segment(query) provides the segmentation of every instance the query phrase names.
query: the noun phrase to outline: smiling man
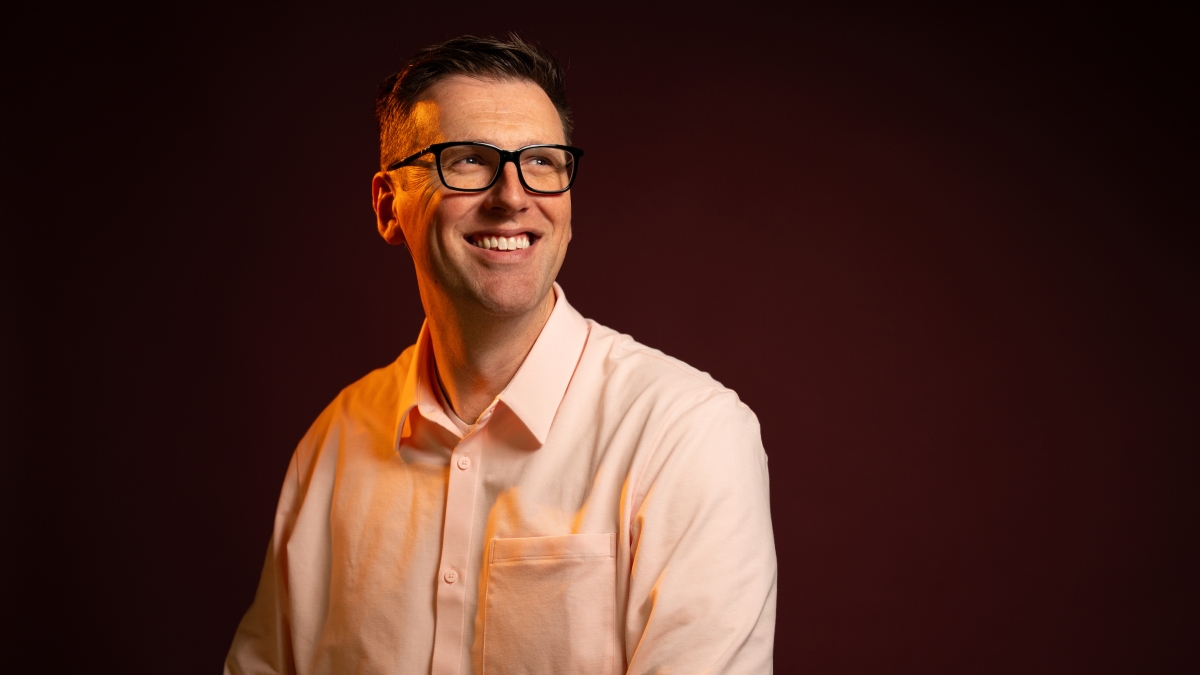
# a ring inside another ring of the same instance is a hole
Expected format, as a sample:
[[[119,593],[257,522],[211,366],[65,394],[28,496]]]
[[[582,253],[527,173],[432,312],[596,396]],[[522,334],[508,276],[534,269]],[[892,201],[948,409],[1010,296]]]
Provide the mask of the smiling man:
[[[426,320],[417,340],[398,359],[345,389],[315,422],[294,453],[283,487],[258,593],[236,633],[226,664],[226,673],[691,673],[763,673],[771,670],[776,591],[776,564],[769,509],[767,467],[756,417],[734,394],[706,374],[579,315],[555,281],[571,239],[571,198],[583,151],[570,146],[571,121],[560,65],[549,53],[514,38],[507,42],[466,37],[424,49],[382,87],[377,104],[383,169],[372,180],[372,198],[382,238],[411,252]]]

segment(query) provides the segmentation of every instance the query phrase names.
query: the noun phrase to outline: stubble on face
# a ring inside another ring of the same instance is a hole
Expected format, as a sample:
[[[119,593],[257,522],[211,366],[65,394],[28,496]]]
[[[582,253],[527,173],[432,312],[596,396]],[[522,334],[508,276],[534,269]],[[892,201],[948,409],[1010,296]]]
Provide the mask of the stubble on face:
[[[396,208],[414,261],[422,294],[428,304],[448,302],[462,311],[481,311],[497,317],[518,317],[543,308],[552,295],[551,287],[563,261],[571,234],[571,195],[538,195],[525,191],[516,179],[515,168],[509,164],[499,182],[484,193],[456,192],[442,187],[429,155],[428,166],[403,170]],[[551,101],[537,85],[526,81],[476,79],[458,75],[436,83],[417,103],[412,111],[418,149],[441,141],[480,141],[511,150],[531,144],[564,142],[561,122]],[[506,252],[481,248],[477,243],[485,236],[524,236],[531,242],[528,248]]]

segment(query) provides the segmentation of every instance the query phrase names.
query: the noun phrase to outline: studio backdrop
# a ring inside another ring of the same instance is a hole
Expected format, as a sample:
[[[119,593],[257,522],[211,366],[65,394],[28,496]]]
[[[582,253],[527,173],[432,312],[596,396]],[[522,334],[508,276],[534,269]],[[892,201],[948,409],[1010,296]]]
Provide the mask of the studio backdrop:
[[[6,27],[9,123],[3,235],[4,445],[6,659],[13,672],[217,673],[238,621],[252,600],[288,458],[310,423],[343,386],[390,362],[417,337],[423,317],[410,258],[377,235],[368,190],[379,159],[372,109],[375,87],[420,47],[461,34],[519,34],[552,50],[566,63],[578,145],[586,150],[573,191],[574,236],[559,282],[580,312],[712,374],[756,411],[768,457],[779,583],[775,662],[778,673],[1167,672],[1195,661],[1197,440],[1196,168],[1195,41],[1180,16],[1107,14],[769,11],[728,4],[678,7],[393,3],[367,6],[95,7],[30,16]]]

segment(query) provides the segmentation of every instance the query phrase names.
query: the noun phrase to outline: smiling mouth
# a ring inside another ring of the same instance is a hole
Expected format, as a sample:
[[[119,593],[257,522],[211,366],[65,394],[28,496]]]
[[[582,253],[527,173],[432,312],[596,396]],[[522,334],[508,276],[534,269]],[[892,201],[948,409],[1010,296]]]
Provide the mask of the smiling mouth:
[[[467,239],[469,243],[479,248],[503,251],[517,250],[530,247],[537,237],[528,233],[523,233],[510,237],[488,235],[473,235]]]

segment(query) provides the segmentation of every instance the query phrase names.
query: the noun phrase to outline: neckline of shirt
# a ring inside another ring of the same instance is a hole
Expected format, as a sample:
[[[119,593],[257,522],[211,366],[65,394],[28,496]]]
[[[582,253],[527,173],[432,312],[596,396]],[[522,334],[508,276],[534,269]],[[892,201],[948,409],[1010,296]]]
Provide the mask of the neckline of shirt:
[[[437,386],[433,388],[433,392],[438,403],[450,421],[457,427],[461,437],[467,436],[478,425],[478,420],[473,424],[468,424],[458,416],[450,404],[444,388],[441,382],[440,376],[436,371],[436,364],[431,362],[430,367],[433,371],[433,379]]]
[[[534,438],[539,446],[545,443],[552,422],[580,359],[590,329],[586,320],[567,301],[561,286],[556,281],[553,285],[556,301],[550,317],[511,382],[496,398],[489,410],[495,409],[500,401],[509,409]],[[414,354],[401,390],[399,417],[396,432],[395,447],[399,448],[411,410],[415,407],[423,417],[465,437],[488,417],[487,410],[476,424],[468,425],[455,414],[440,390],[433,367],[433,352],[428,327],[426,322],[421,329]]]

